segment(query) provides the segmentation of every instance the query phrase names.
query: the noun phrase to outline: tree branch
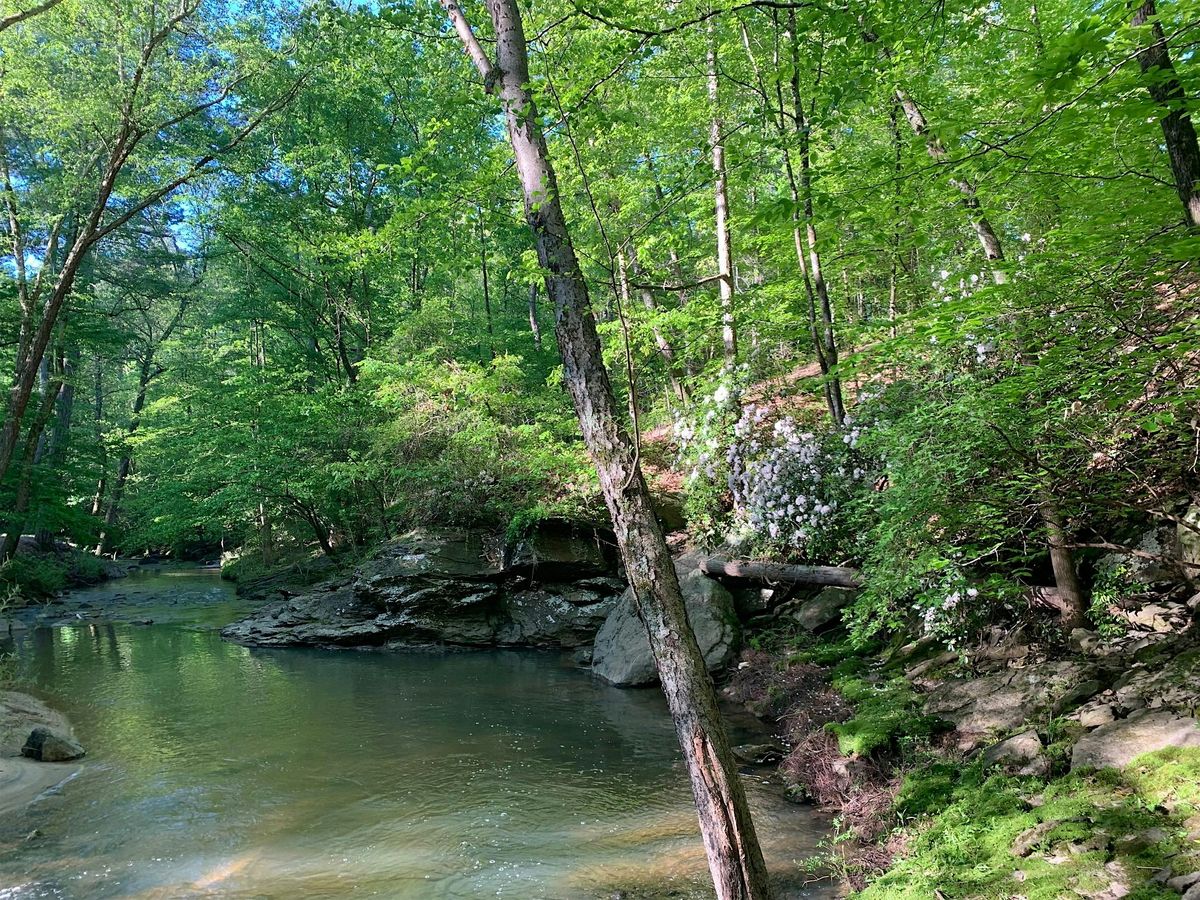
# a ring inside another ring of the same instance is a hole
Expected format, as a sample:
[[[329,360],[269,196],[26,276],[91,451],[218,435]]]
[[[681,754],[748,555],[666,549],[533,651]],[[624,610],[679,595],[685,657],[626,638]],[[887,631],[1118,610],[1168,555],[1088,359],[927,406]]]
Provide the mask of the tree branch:
[[[45,0],[45,1],[25,11],[21,11],[9,15],[0,20],[0,32],[1,32],[27,19],[44,12],[59,4],[63,0]]]
[[[490,94],[494,93],[499,74],[472,29],[455,0],[440,0],[440,4],[447,14],[468,54],[484,81],[485,91]]]

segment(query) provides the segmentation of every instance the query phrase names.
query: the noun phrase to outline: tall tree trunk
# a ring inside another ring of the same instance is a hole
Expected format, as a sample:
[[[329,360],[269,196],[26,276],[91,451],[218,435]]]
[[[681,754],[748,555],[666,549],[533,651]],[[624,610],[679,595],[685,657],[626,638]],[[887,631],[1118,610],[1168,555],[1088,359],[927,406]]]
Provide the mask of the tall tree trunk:
[[[644,624],[689,773],[713,880],[719,900],[745,900],[770,896],[768,876],[704,660],[688,622],[674,565],[651,505],[649,493],[606,370],[587,288],[569,235],[538,114],[530,91],[526,41],[517,0],[487,0],[497,41],[495,67],[453,0],[440,0],[489,90],[500,95],[524,197],[526,218],[533,232],[540,264],[547,273],[546,287],[556,309],[556,335],[563,360],[565,382],[574,402],[586,446],[595,465],[641,620]]]
[[[725,361],[728,366],[735,365],[737,357],[737,339],[734,304],[734,286],[732,268],[732,244],[730,227],[724,140],[724,125],[720,112],[719,82],[715,26],[710,19],[709,25],[707,59],[707,88],[711,110],[709,146],[714,177],[714,200],[717,261],[722,329],[722,342]]]
[[[1001,243],[977,197],[975,186],[968,180],[951,177],[950,182],[962,195],[961,204],[967,210],[969,220],[987,259],[992,266],[991,270],[994,283],[1003,284],[1007,282],[1007,274],[1001,265],[1005,259]],[[896,89],[895,100],[901,107],[910,126],[915,134],[924,138],[926,149],[931,158],[940,162],[946,159],[948,154],[941,142],[930,129],[923,111],[903,90]]]
[[[837,373],[838,352],[833,323],[832,307],[826,281],[824,277],[818,245],[812,188],[810,126],[805,115],[799,85],[799,47],[794,9],[790,14],[792,70],[791,81],[793,120],[800,153],[800,191],[802,199],[812,287],[819,305],[820,315],[820,334],[814,334],[814,344],[820,346],[821,367],[824,375],[827,404],[835,427],[843,427],[846,417],[845,407],[840,377]],[[810,320],[816,329],[816,317],[810,309]],[[791,166],[789,161],[788,167],[790,178]]]
[[[1176,75],[1163,28],[1159,21],[1153,0],[1147,0],[1133,14],[1132,25],[1136,28],[1151,22],[1149,32],[1150,42],[1136,53],[1142,72],[1148,76],[1148,90],[1154,101],[1165,110],[1161,125],[1170,165],[1188,225],[1192,228],[1200,227],[1200,150],[1195,129],[1188,111],[1186,94]]]
[[[491,303],[486,238],[482,208],[477,205],[477,210],[479,221],[479,250],[488,342],[488,359],[495,359],[495,352],[494,329]]]
[[[75,384],[73,380],[79,364],[80,352],[78,346],[73,346],[63,359],[61,370],[61,385],[57,395],[53,428],[50,435],[46,464],[53,470],[60,469],[65,461],[70,432],[70,427],[74,405]],[[54,548],[54,533],[44,525],[37,530],[36,545],[40,550],[49,551]]]
[[[686,392],[679,373],[674,347],[653,318],[657,315],[658,308],[652,291],[644,286],[639,289],[639,295],[644,306],[652,318],[651,328],[657,350],[664,363],[674,396],[679,402],[685,402],[687,398]],[[637,276],[640,270],[635,250],[619,246],[617,252],[618,272],[623,303],[629,308],[631,289],[630,280]]]
[[[536,352],[540,352],[543,348],[541,330],[538,315],[537,305],[538,287],[537,281],[530,283],[528,306],[528,315],[531,332]]]
[[[119,507],[132,464],[131,451],[126,450],[119,460],[116,478],[109,496],[102,527],[94,553],[99,557],[106,552],[108,541],[119,514]],[[139,372],[138,388],[132,408],[132,416],[126,432],[126,440],[133,436],[140,426],[140,418],[145,402],[153,364],[153,350],[144,356]]]
[[[844,425],[846,412],[840,376],[836,372],[838,352],[829,292],[823,273],[817,237],[811,174],[810,127],[804,112],[799,81],[800,64],[795,12],[790,11],[787,31],[790,37],[790,87],[791,111],[787,110],[781,81],[777,75],[774,81],[776,108],[771,109],[768,89],[751,42],[748,29],[742,24],[743,42],[762,95],[765,109],[781,139],[784,168],[790,193],[793,244],[806,297],[805,311],[814,352],[823,377],[823,392],[832,423],[837,429]],[[778,39],[779,27],[778,13],[772,13],[777,36],[773,61],[776,73],[782,69]],[[789,144],[794,136],[799,150],[801,172],[798,180]],[[789,116],[792,121],[792,130],[786,126]]]
[[[1046,531],[1051,563],[1057,589],[1060,619],[1064,628],[1068,630],[1085,625],[1086,607],[1086,595],[1078,576],[1069,543],[1067,528],[1057,501],[1049,490],[1043,490],[1040,500],[1039,511]]]
[[[94,379],[93,388],[94,392],[93,421],[96,444],[99,449],[99,474],[97,478],[97,484],[90,510],[92,516],[98,517],[102,508],[106,489],[106,481],[108,460],[107,451],[103,438],[103,411],[104,401],[103,378],[104,373],[103,362],[100,356],[96,355],[94,359]]]

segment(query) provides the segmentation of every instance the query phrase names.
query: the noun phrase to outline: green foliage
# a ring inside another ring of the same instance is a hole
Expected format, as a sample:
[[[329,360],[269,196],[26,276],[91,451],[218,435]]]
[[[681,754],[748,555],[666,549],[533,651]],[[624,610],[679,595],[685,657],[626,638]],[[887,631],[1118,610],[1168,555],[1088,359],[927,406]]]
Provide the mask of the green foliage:
[[[908,682],[904,678],[876,681],[854,675],[834,677],[833,686],[854,706],[854,715],[845,722],[827,724],[825,729],[837,737],[839,750],[847,756],[864,756],[881,749],[897,748],[904,752],[911,752],[915,745],[945,728],[936,718],[920,713],[920,704]]]
[[[1098,567],[1092,586],[1088,616],[1099,634],[1107,639],[1123,636],[1129,623],[1111,613],[1111,608],[1129,594],[1131,586],[1130,569],[1127,563],[1119,562],[1113,565]]]
[[[6,562],[0,569],[0,591],[6,588],[15,592],[17,598],[27,601],[35,601],[51,597],[68,585],[67,566],[55,556],[27,553],[21,553]]]

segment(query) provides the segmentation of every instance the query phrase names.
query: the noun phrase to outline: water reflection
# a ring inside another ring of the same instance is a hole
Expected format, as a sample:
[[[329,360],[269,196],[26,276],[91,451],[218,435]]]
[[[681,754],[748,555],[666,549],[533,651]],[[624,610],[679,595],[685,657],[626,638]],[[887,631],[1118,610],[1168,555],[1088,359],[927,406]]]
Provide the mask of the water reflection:
[[[560,665],[554,656],[508,652],[388,654],[301,650],[251,651],[182,624],[147,627],[95,624],[33,630],[19,638],[18,650],[26,672],[71,715],[90,752],[84,773],[57,796],[40,801],[23,821],[0,824],[0,897],[339,897],[460,898],[490,896],[563,898],[609,896],[614,887],[641,887],[659,895],[708,897],[705,866],[685,777],[661,697],[655,691],[622,692]],[[774,869],[791,877],[791,896],[801,896],[792,859],[811,853],[821,824],[791,810],[785,816],[763,797],[757,802]],[[44,836],[28,843],[19,838],[36,825]]]

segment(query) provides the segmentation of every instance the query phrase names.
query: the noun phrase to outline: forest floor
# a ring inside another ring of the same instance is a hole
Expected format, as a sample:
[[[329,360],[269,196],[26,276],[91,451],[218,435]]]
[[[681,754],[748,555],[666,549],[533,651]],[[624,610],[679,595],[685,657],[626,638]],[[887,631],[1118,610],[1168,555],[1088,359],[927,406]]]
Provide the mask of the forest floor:
[[[752,636],[724,693],[775,724],[786,754],[779,769],[793,800],[815,803],[835,816],[835,833],[820,856],[804,863],[815,871],[846,881],[865,900],[904,898],[1159,898],[1200,897],[1200,733],[1194,714],[1200,703],[1200,642],[1190,613],[1200,602],[1200,594],[1187,603],[1159,602],[1128,611],[1128,628],[1117,638],[1076,629],[1067,648],[1039,645],[1008,634],[965,654],[946,653],[930,642],[858,652],[837,636],[816,637],[785,625]]]

